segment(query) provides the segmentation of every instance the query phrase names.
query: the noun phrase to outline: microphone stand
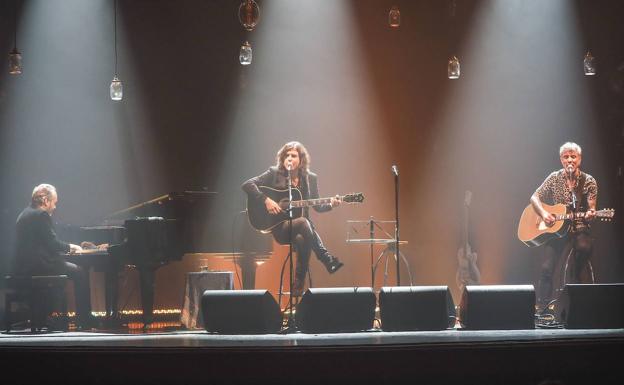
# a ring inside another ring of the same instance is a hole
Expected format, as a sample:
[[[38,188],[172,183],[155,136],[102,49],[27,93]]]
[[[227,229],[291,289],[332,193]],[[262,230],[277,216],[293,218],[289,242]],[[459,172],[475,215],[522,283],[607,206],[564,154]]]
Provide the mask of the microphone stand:
[[[576,214],[577,208],[576,189],[576,183],[572,189],[571,187],[572,207],[573,213]],[[570,183],[573,181],[574,177],[573,171],[571,170],[566,170],[568,179],[569,179]]]
[[[392,169],[394,175],[395,185],[395,218],[396,222],[395,231],[395,248],[396,266],[397,286],[400,286],[400,266],[399,235],[399,178],[397,166],[393,164]]]
[[[371,271],[371,286],[374,291],[375,272],[375,268],[373,252],[374,226],[374,221],[372,216],[371,215],[369,222],[369,239],[371,240],[370,245],[370,249]]]
[[[293,251],[293,233],[292,224],[293,214],[292,197],[293,199],[292,190],[292,182],[291,167],[290,163],[287,168],[288,173],[287,178],[287,182],[289,202],[287,211],[288,215],[289,231],[289,256],[288,254],[290,272],[289,277],[289,307],[290,311],[288,317],[287,326],[285,332],[289,332],[295,328],[295,325],[293,313],[293,294],[294,274]]]
[[[573,242],[572,247],[569,252],[565,260],[563,268],[563,279],[560,286],[558,290],[562,294],[567,283],[567,273],[571,256],[576,253],[576,249],[575,242]],[[576,216],[578,209],[577,205],[576,190],[577,187],[575,182],[573,189],[571,187],[572,209],[572,218],[570,226],[573,232],[576,230]],[[570,171],[566,170],[567,176],[572,183],[574,176],[573,170]],[[559,296],[550,302],[553,303],[559,300]]]

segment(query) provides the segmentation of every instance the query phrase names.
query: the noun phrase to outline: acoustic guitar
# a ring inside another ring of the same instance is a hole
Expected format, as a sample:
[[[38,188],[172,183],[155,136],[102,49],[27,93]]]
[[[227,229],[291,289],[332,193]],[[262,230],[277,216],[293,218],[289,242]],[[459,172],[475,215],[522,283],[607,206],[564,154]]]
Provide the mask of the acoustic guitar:
[[[554,205],[542,204],[545,210],[555,215],[556,220],[554,224],[550,226],[545,223],[541,217],[535,210],[530,203],[524,210],[521,216],[518,227],[518,238],[529,247],[539,246],[554,238],[560,238],[566,235],[569,230],[569,221],[579,218],[585,218],[585,212],[572,213],[568,213],[564,204],[556,204]],[[605,221],[610,221],[614,216],[614,209],[603,209],[596,212],[596,218]]]
[[[289,199],[288,189],[276,189],[264,186],[258,186],[261,192],[276,202],[282,208],[283,212],[273,215],[267,211],[264,201],[259,201],[248,195],[247,204],[247,210],[250,223],[252,227],[261,232],[266,233],[270,233],[274,227],[283,222],[288,220],[288,215]],[[302,200],[302,194],[300,190],[296,188],[292,188],[293,200],[292,199],[293,215],[293,219],[303,216],[303,208],[307,207],[330,204],[333,197]],[[352,193],[338,197],[344,203],[362,203],[364,199],[363,193]]]

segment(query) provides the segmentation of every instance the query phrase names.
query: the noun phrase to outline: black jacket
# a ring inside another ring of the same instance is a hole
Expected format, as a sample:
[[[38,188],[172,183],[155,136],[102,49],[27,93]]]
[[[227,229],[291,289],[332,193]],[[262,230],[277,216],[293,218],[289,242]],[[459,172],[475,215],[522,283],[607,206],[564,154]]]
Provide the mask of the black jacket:
[[[254,199],[263,202],[266,197],[258,188],[258,186],[264,186],[276,189],[287,189],[287,172],[280,170],[275,166],[272,166],[264,173],[248,180],[242,185],[242,189],[249,195],[250,199]],[[319,198],[317,175],[309,171],[308,175],[300,178],[300,184],[299,188],[302,194],[302,199],[314,199]],[[330,204],[314,206],[314,209],[318,212],[324,212],[332,209]],[[304,215],[308,218],[308,208],[305,208]]]
[[[53,227],[52,219],[47,212],[39,208],[33,208],[29,206],[23,210],[17,219],[16,226],[16,272],[19,274],[27,274],[39,271],[43,271],[63,258],[60,253],[66,253],[70,251],[70,245],[58,239]]]

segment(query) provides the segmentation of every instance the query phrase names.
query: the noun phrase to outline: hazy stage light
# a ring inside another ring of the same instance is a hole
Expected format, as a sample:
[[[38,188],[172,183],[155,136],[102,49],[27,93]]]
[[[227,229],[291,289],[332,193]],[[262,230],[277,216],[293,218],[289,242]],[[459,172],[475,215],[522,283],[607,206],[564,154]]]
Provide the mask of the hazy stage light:
[[[595,63],[595,59],[591,53],[592,52],[588,51],[585,56],[583,62],[584,74],[588,76],[595,75],[596,73]]]
[[[9,53],[9,73],[12,75],[18,75],[22,73],[22,68],[21,61],[22,57],[20,52],[15,48]]]
[[[118,60],[117,55],[117,30],[116,26],[117,14],[117,0],[115,0],[114,5],[114,40],[115,62],[115,74],[113,79],[110,85],[110,96],[113,101],[118,101],[122,100],[123,96],[123,84],[119,79],[117,75],[117,64]]]
[[[121,80],[119,80],[117,76],[114,76],[113,80],[111,81],[110,88],[110,96],[113,101],[118,101],[122,100],[123,96],[123,86]]]
[[[240,50],[239,59],[241,65],[247,65],[251,64],[252,60],[252,48],[249,42],[245,40],[245,43],[241,46]]]
[[[400,11],[397,5],[391,7],[388,18],[389,20],[389,26],[393,28],[397,28],[400,26],[401,18]]]
[[[258,4],[253,0],[243,0],[239,7],[239,21],[247,31],[252,31],[255,27],[259,21],[260,12]]]
[[[448,78],[451,79],[458,79],[460,76],[460,63],[457,57],[453,55],[453,57],[449,59],[448,66]]]

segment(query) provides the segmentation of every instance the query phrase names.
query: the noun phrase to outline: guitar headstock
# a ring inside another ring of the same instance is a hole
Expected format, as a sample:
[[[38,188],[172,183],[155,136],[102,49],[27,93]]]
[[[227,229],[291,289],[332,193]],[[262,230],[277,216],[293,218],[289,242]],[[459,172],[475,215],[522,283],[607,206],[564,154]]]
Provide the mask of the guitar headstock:
[[[603,209],[597,212],[596,211],[596,216],[600,218],[601,221],[610,221],[613,219],[615,211],[616,210],[612,209],[606,208],[608,209]]]
[[[346,203],[362,203],[364,199],[364,195],[361,193],[353,193],[343,196],[341,200]]]

